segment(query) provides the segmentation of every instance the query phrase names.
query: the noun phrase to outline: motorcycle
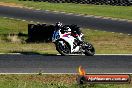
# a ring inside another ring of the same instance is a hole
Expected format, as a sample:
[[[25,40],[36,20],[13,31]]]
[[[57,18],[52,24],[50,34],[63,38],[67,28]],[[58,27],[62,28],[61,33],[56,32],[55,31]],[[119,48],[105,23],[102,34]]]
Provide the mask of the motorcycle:
[[[62,55],[65,56],[73,54],[85,54],[87,56],[93,56],[95,53],[95,49],[92,44],[82,41],[84,42],[82,44],[78,44],[78,40],[74,37],[71,35],[71,31],[68,31],[64,33],[61,32],[61,29],[57,29],[59,30],[56,30],[53,32],[52,41],[55,45],[56,46],[56,50]],[[83,33],[81,36],[80,34],[80,38],[83,39]]]

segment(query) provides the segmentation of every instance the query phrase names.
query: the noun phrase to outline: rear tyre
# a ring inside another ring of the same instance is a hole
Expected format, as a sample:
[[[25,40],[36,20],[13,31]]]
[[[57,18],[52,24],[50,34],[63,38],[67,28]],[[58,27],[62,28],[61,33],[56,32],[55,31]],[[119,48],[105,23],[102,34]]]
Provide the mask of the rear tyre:
[[[70,54],[70,47],[68,43],[66,41],[62,40],[58,40],[56,43],[56,49],[62,56],[66,56]]]

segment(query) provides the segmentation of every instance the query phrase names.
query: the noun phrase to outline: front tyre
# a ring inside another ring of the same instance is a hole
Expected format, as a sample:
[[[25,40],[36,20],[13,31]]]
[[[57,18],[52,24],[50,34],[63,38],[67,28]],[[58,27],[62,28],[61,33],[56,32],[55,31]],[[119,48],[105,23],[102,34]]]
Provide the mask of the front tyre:
[[[95,52],[95,49],[92,44],[86,43],[85,46],[85,50],[84,54],[87,56],[94,56]]]
[[[60,40],[56,42],[56,49],[61,55],[66,56],[70,54],[70,48],[69,44],[65,41],[64,40]]]

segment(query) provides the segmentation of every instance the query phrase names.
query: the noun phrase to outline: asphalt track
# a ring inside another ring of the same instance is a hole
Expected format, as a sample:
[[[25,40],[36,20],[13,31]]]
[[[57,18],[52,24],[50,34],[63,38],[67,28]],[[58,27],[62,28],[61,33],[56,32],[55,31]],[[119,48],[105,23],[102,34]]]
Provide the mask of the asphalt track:
[[[132,34],[132,22],[123,21],[107,19],[97,18],[92,17],[88,16],[83,16],[71,14],[61,13],[57,13],[48,11],[34,10],[21,8],[9,7],[4,6],[0,6],[0,16],[16,18],[20,19],[31,20],[29,21],[44,22],[54,24],[54,23],[59,21],[64,23],[65,24],[76,24],[81,27],[86,28],[86,27],[89,28],[100,30],[115,32],[130,34]]]
[[[84,67],[85,68],[87,73],[132,73],[132,55],[123,55],[125,56],[118,55],[114,55],[108,56],[110,55],[89,56],[55,56],[37,55],[0,55],[0,73],[39,73],[40,71],[44,73],[76,73],[78,72],[78,68],[80,65]]]
[[[115,55],[111,56],[95,56],[91,57],[81,56],[55,56],[37,55],[0,55],[0,73],[37,73],[41,71],[45,73],[76,73],[78,68],[80,65],[84,67],[86,69],[87,73],[132,73],[132,56],[119,56]],[[65,24],[76,24],[82,27],[86,27],[95,29],[109,31],[116,32],[120,32],[130,34],[132,34],[132,29],[131,31],[132,25],[132,23],[131,22],[121,21],[116,21],[109,19],[96,18],[92,17],[76,16],[72,14],[58,13],[51,12],[47,11],[33,10],[29,9],[1,6],[0,7],[0,16],[6,17],[10,17],[19,19],[23,19],[33,21],[39,22],[54,23],[58,21],[62,22]]]

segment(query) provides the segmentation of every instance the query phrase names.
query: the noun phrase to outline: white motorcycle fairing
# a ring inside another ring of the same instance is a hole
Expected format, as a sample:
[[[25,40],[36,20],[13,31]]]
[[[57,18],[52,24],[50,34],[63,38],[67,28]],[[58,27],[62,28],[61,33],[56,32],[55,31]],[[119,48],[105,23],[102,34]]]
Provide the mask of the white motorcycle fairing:
[[[76,45],[73,44],[75,39],[72,35],[71,37],[71,32],[66,32],[68,33],[61,34],[60,30],[56,30],[58,31],[54,31],[52,39],[52,42],[55,42],[60,39],[66,41],[69,45],[71,50],[70,51],[71,53],[76,52],[78,52],[80,48],[80,46],[76,46],[74,50],[74,48],[72,48]],[[60,43],[62,43],[61,40]]]
[[[80,46],[76,46],[75,50],[73,47],[75,45],[73,44],[75,39],[73,36],[69,35],[68,34],[65,38],[64,36],[60,38],[67,42],[70,46],[71,50],[71,53],[76,52],[78,52],[80,48]]]

